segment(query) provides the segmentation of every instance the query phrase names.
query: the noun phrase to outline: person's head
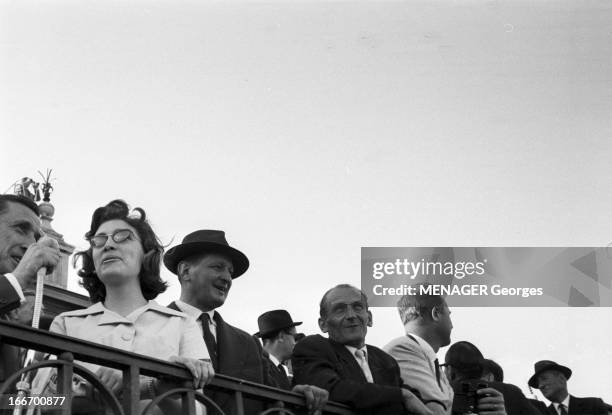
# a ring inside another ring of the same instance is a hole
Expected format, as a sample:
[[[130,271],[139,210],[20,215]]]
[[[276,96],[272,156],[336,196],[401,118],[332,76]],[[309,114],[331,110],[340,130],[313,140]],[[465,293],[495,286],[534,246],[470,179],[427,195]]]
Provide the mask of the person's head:
[[[40,227],[40,220],[38,214],[38,206],[30,199],[22,196],[12,195],[0,195],[0,274],[5,274],[14,271],[29,246],[38,240],[42,234]]]
[[[228,245],[223,231],[211,230],[199,230],[187,235],[180,244],[169,250],[164,257],[164,263],[169,270],[177,275],[181,286],[181,300],[198,308],[203,311],[212,310],[224,304],[227,298],[233,279],[243,274],[249,267],[249,260],[242,252]]]
[[[544,371],[538,375],[537,379],[539,388],[546,399],[547,399],[553,402],[562,402],[568,394],[567,383],[567,379],[562,372],[553,369]]]
[[[286,329],[280,330],[260,336],[261,337],[264,349],[269,353],[273,354],[279,361],[283,362],[291,358],[296,342],[295,338],[297,333],[295,327],[291,327]]]
[[[75,255],[75,263],[80,257],[82,265],[77,274],[82,278],[82,284],[88,291],[92,302],[104,301],[106,298],[107,286],[117,286],[125,284],[138,282],[144,298],[148,300],[153,299],[166,290],[167,284],[161,280],[160,271],[160,265],[163,247],[155,234],[146,218],[145,210],[136,207],[131,213],[127,204],[121,200],[114,200],[105,206],[97,208],[92,217],[90,228],[84,236],[90,243],[90,248]]]
[[[481,377],[482,379],[490,382],[493,381],[499,382],[503,382],[504,378],[504,375],[502,367],[494,361],[490,359],[486,359],[482,362],[483,368],[483,372]]]
[[[447,377],[450,382],[475,379],[480,379],[483,372],[483,365],[484,357],[478,348],[470,342],[464,341],[459,341],[450,346],[445,355],[445,372]]]
[[[540,389],[543,395],[549,400],[553,402],[562,402],[568,394],[567,384],[567,380],[571,377],[572,371],[567,367],[560,365],[553,361],[543,360],[535,363],[534,368],[534,373],[528,381],[529,386]]]
[[[320,304],[320,316],[318,322],[322,332],[327,333],[330,339],[342,344],[360,348],[365,345],[365,339],[367,332],[367,327],[372,327],[372,315],[368,308],[367,296],[359,289],[348,284],[340,284],[327,291],[322,298]]]
[[[258,325],[259,331],[254,335],[261,338],[265,350],[269,353],[273,355],[282,362],[290,358],[293,352],[295,346],[297,333],[295,327],[302,324],[302,322],[294,322],[288,311],[282,310],[273,310],[263,313],[258,318]]]
[[[434,295],[420,294],[425,290],[420,290],[420,285],[416,285],[415,295],[405,295],[398,301],[397,306],[400,317],[405,327],[419,331],[426,331],[429,338],[436,342],[438,347],[444,347],[451,343],[451,334],[453,326],[450,316],[451,312],[442,296]]]

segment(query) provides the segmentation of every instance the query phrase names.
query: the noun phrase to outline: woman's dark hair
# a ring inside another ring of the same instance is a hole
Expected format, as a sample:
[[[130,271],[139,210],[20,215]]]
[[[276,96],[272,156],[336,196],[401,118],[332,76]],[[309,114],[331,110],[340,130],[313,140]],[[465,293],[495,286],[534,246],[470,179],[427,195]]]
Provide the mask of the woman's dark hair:
[[[139,275],[140,286],[145,299],[150,300],[155,298],[167,289],[167,283],[160,278],[160,264],[163,253],[163,247],[146,218],[145,210],[138,208],[132,209],[135,213],[130,214],[129,206],[122,200],[113,200],[105,206],[97,208],[93,215],[89,231],[84,236],[88,241],[90,237],[94,236],[99,227],[105,222],[116,219],[124,221],[135,229],[137,233],[144,251],[144,256]],[[105,300],[106,294],[105,287],[96,274],[92,254],[92,246],[88,250],[76,252],[73,263],[75,267],[78,259],[82,260],[81,267],[78,271],[78,276],[82,278],[81,284],[89,293],[90,298],[93,303]]]

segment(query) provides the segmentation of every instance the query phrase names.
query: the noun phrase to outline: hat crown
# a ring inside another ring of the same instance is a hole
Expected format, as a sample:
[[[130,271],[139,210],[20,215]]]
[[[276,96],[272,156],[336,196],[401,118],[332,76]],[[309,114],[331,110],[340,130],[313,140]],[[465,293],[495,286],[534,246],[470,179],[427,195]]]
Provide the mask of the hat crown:
[[[201,242],[210,242],[219,244],[229,246],[229,245],[225,237],[225,232],[218,230],[199,230],[191,233],[185,236],[182,242],[184,244],[188,243]]]
[[[259,335],[265,336],[267,334],[289,328],[301,324],[301,322],[294,322],[288,311],[280,309],[266,312],[258,317],[258,321]]]
[[[182,243],[168,250],[165,254],[163,260],[167,268],[174,274],[178,274],[178,266],[179,262],[191,256],[211,253],[215,253],[227,256],[232,261],[234,268],[234,273],[231,278],[236,278],[246,272],[249,266],[249,260],[242,252],[230,246],[225,237],[225,232],[218,230],[197,230],[187,235],[183,238]]]

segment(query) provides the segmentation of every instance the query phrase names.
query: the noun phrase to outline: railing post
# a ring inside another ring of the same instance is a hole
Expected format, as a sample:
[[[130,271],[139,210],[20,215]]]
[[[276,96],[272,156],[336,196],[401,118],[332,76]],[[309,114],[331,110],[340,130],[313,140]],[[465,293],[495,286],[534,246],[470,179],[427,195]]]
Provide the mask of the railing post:
[[[56,411],[52,412],[63,415],[70,415],[72,410],[72,405],[73,391],[72,387],[73,381],[73,362],[74,358],[72,353],[63,353],[58,357],[62,360],[69,362],[68,364],[63,364],[59,367],[57,375],[58,376],[57,383],[57,394],[60,396],[65,398],[62,407]]]
[[[244,401],[243,396],[241,391],[236,391],[234,395],[235,396],[237,413],[235,414],[238,415],[244,415]]]
[[[195,395],[193,391],[191,391],[182,395],[181,400],[182,410],[181,414],[188,415],[196,415],[195,400]]]
[[[140,388],[140,371],[138,366],[131,365],[123,370],[123,381],[122,406],[126,415],[137,415],[139,412]]]

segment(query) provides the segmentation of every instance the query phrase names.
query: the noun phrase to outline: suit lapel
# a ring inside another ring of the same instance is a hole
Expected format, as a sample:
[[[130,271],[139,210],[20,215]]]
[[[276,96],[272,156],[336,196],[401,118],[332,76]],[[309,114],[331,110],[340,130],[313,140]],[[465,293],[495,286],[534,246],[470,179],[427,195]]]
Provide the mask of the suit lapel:
[[[585,411],[585,409],[582,404],[583,402],[580,400],[576,399],[572,396],[570,395],[568,411],[568,415],[576,415],[580,414],[581,415],[588,412],[589,411]]]
[[[219,372],[223,374],[226,373],[231,376],[237,376],[233,373],[239,373],[241,372],[246,360],[246,349],[243,347],[236,341],[232,332],[228,325],[223,320],[219,313],[215,312],[214,317],[216,324],[219,367]]]
[[[364,374],[356,360],[345,346],[334,341],[330,339],[330,343],[333,347],[337,358],[340,364],[338,368],[341,373],[344,372],[346,373],[348,379],[355,380],[359,380],[365,383],[367,380]]]

